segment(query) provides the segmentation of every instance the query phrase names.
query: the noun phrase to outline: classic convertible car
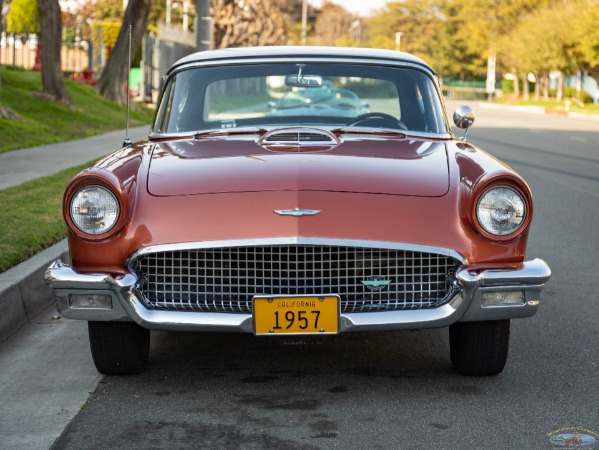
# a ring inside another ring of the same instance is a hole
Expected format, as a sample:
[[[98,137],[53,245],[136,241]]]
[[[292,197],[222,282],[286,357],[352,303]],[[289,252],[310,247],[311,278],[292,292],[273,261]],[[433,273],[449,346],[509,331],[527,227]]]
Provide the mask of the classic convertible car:
[[[408,54],[383,50],[304,47],[268,47],[207,51],[182,58],[166,72],[149,140],[127,145],[76,176],[65,191],[63,210],[69,229],[70,266],[57,260],[47,271],[46,279],[57,299],[57,307],[64,318],[88,320],[92,356],[98,371],[108,374],[129,374],[142,372],[149,358],[150,330],[253,333],[258,336],[325,336],[351,332],[449,327],[450,360],[460,374],[491,375],[502,372],[508,353],[511,319],[533,316],[539,307],[541,291],[551,272],[543,260],[524,260],[533,203],[528,185],[510,168],[452,133],[446,117],[438,80],[428,64]],[[317,115],[269,114],[269,105],[294,91],[324,88],[350,91],[369,105],[369,112],[350,116],[330,107]],[[458,127],[468,129],[475,117],[469,108],[460,107],[453,116]]]

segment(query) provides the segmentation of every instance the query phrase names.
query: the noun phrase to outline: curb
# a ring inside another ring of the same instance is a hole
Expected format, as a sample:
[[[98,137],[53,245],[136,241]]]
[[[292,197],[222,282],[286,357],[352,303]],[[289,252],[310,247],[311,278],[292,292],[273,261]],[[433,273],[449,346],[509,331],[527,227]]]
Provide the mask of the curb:
[[[0,274],[0,342],[6,339],[26,323],[31,321],[40,312],[54,301],[51,291],[44,282],[44,275],[48,266],[57,259],[68,260],[68,249],[67,240],[65,239],[16,266]]]
[[[594,120],[599,121],[599,115],[571,112],[563,110],[547,109],[541,106],[513,106],[497,104],[485,102],[479,102],[480,107],[491,109],[501,109],[511,111],[525,112],[534,114],[555,116],[571,118]]]

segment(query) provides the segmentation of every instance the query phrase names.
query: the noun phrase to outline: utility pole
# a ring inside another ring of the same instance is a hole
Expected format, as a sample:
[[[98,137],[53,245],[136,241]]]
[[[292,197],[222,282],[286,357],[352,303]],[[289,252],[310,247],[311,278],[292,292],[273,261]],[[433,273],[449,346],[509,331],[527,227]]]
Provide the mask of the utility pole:
[[[395,37],[396,35],[396,51],[400,51],[401,36],[405,35],[404,34],[403,32],[396,32]]]
[[[212,30],[212,18],[210,14],[210,0],[196,0],[196,7],[197,11],[196,22],[196,47],[198,51],[202,51],[211,49],[213,45],[212,38],[213,35]]]

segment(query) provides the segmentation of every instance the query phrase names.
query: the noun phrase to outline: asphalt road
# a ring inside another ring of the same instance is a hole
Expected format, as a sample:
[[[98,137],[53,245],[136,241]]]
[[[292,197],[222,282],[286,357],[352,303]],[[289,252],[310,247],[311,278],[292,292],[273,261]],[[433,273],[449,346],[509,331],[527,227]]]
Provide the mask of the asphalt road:
[[[599,309],[598,292],[599,216],[599,122],[480,108],[469,139],[520,172],[532,187],[536,203],[527,259],[538,257],[547,260],[555,274],[545,289],[540,312],[532,318],[514,321],[510,354],[506,369],[498,377],[478,378],[458,376],[450,367],[447,329],[353,335],[322,343],[298,343],[257,339],[248,335],[153,333],[151,363],[144,375],[128,377],[106,377],[53,448],[177,448],[310,449],[314,448],[373,449],[404,448],[435,449],[551,449],[550,436],[573,427],[599,435]]]

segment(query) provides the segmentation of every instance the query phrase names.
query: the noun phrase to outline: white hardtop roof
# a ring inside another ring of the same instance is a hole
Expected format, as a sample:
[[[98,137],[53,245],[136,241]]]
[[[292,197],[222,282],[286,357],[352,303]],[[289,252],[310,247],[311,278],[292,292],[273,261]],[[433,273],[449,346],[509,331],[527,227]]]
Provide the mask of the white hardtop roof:
[[[392,63],[410,63],[422,66],[433,72],[432,68],[421,59],[407,53],[395,51],[369,48],[337,47],[297,46],[267,46],[263,47],[252,47],[230,48],[219,50],[212,50],[194,53],[179,60],[167,72],[172,72],[176,68],[188,64],[227,60],[232,61],[236,60],[261,59],[267,60],[286,59],[295,60],[303,58],[329,58],[333,61],[346,59],[350,60],[379,61],[383,60]]]

